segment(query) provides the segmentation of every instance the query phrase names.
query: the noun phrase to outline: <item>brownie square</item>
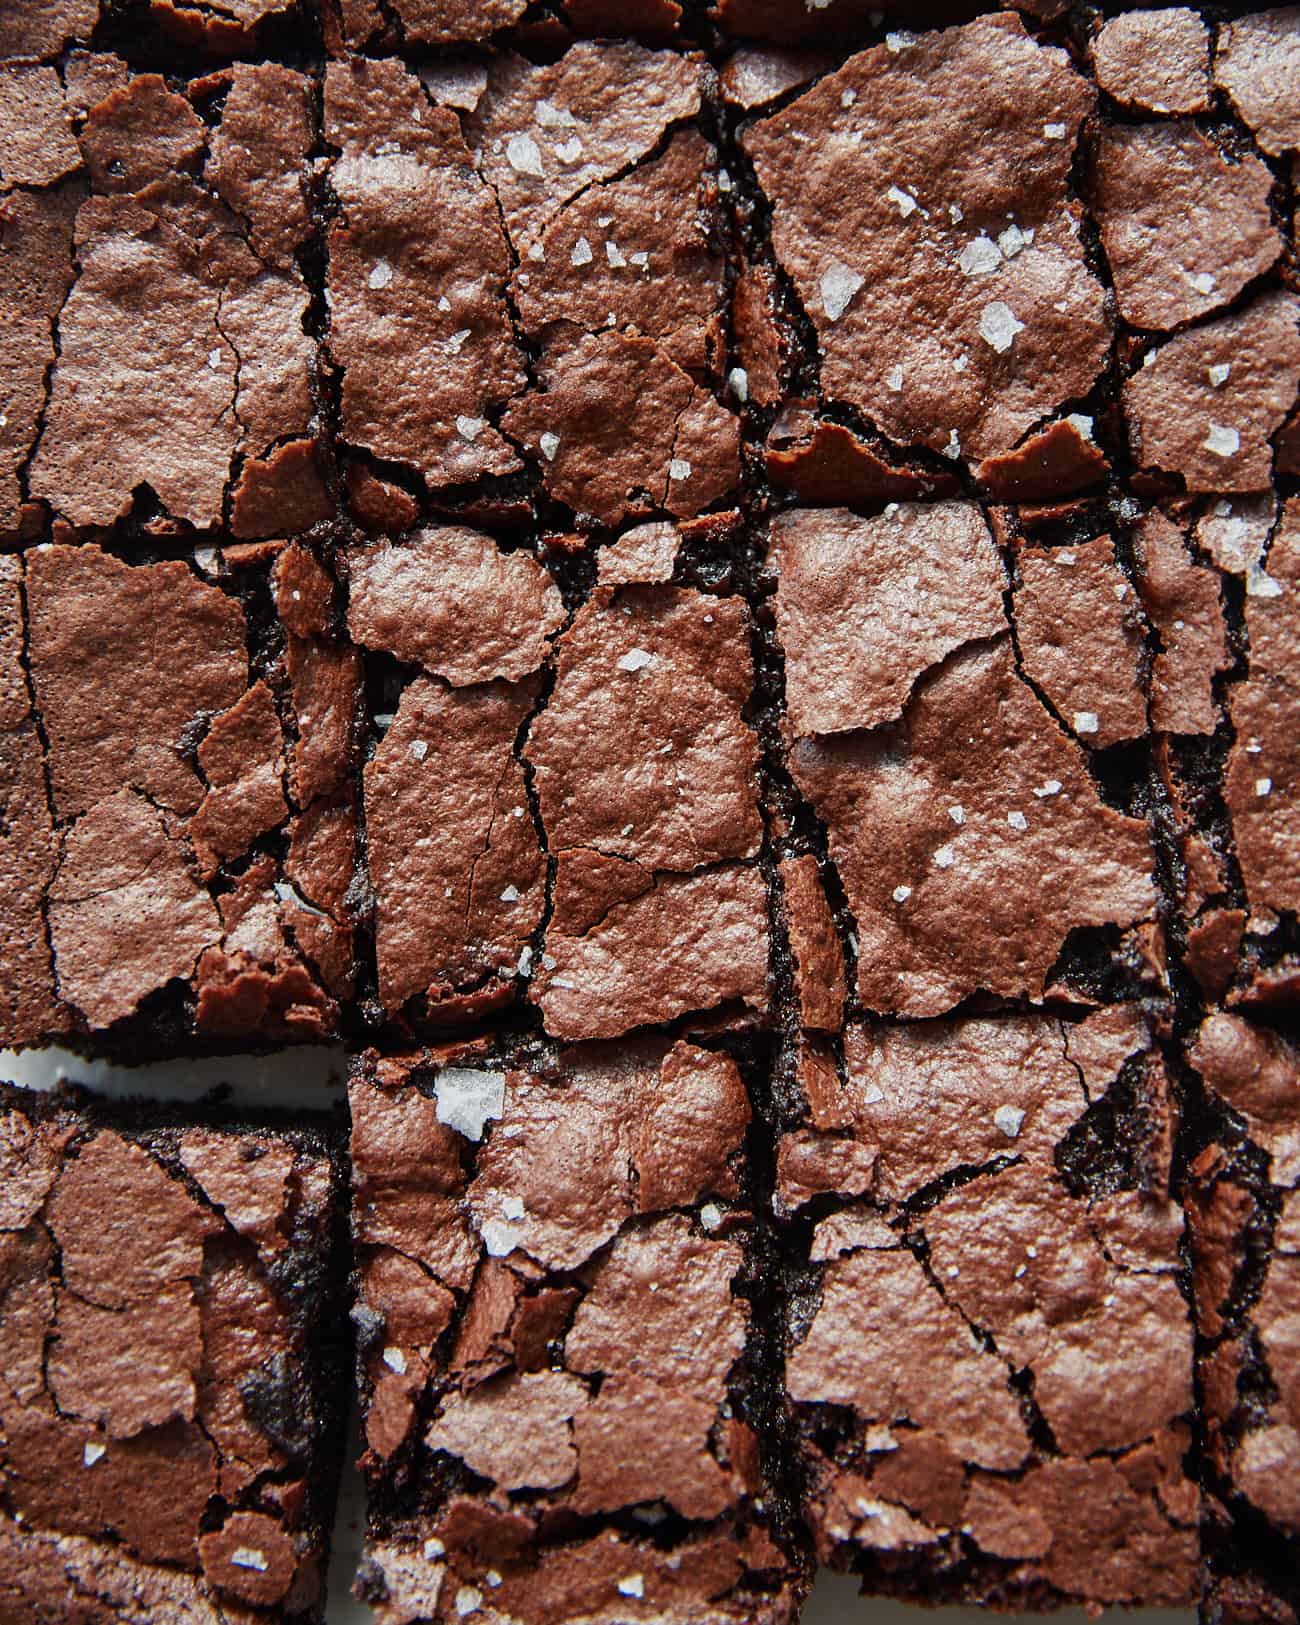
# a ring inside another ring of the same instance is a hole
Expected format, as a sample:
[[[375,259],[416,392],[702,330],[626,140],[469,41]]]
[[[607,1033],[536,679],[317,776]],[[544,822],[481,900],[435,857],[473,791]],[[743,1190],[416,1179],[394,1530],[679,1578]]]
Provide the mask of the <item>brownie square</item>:
[[[4,529],[16,529],[22,503],[40,502],[70,527],[103,528],[134,510],[157,525],[207,527],[227,521],[237,536],[253,538],[303,531],[332,512],[320,454],[312,293],[297,260],[313,236],[310,155],[315,136],[311,77],[273,62],[243,63],[185,82],[136,71],[110,52],[73,53],[63,69],[23,62],[0,66],[0,169],[10,187],[0,269],[0,298],[7,313],[1,365],[14,384],[0,445]],[[157,10],[202,28],[205,9],[171,2]],[[283,7],[254,4],[241,8],[245,23]],[[47,18],[54,37],[75,22]]]
[[[1279,1586],[1293,1607],[1300,1602],[1300,1495],[1297,1491],[1300,1440],[1300,1190],[1300,1052],[1290,1039],[1232,1014],[1217,1012],[1203,1022],[1188,1055],[1204,1086],[1217,1134],[1193,1165],[1195,1183],[1189,1207],[1210,1482],[1226,1509],[1212,1528],[1211,1555],[1217,1574],[1230,1578],[1250,1572]]]
[[[1155,926],[1154,860],[1147,821],[1114,808],[1091,770],[1087,748],[1145,734],[1145,690],[1133,588],[1107,536],[1080,545],[1017,549],[1011,576],[979,507],[955,502],[893,505],[871,519],[843,510],[788,509],[773,520],[768,557],[776,638],[784,656],[787,762],[794,784],[823,827],[836,885],[843,889],[856,961],[856,997],[870,1011],[908,1016],[938,1015],[977,993],[1039,1002],[1063,979],[1100,963],[1133,969]]]
[[[305,545],[197,550],[187,557],[139,565],[88,544],[39,547],[0,559],[4,628],[4,942],[7,978],[0,1041],[21,1045],[64,1034],[151,1056],[205,1044],[326,1037],[339,1028],[339,1003],[355,989],[349,897],[354,872],[353,742],[360,670],[355,654],[330,633],[332,581]]]
[[[342,1437],[344,1360],[337,1230],[342,1179],[337,1137],[326,1129],[287,1128],[269,1116],[231,1127],[150,1107],[109,1108],[80,1093],[45,1097],[6,1087],[0,1093],[0,1485],[0,1612],[12,1620],[319,1620]]]
[[[1039,43],[1016,14],[1001,14],[919,35],[890,24],[884,41],[856,54],[782,109],[741,129],[738,139],[770,210],[770,253],[795,290],[807,332],[818,346],[803,369],[823,399],[860,414],[897,446],[924,448],[954,462],[977,462],[1010,451],[1027,432],[1089,393],[1106,364],[1111,331],[1106,292],[1088,263],[1080,231],[1083,215],[1069,180],[1081,129],[1096,105],[1096,92],[1059,46]],[[743,28],[746,5],[723,6]]]
[[[529,470],[549,495],[588,521],[612,525],[656,511],[691,516],[723,500],[739,479],[739,422],[720,401],[726,308],[718,155],[701,128],[710,76],[701,57],[634,44],[579,42],[554,61],[537,64],[505,52],[481,66],[348,57],[328,64],[325,89],[325,134],[339,154],[329,171],[338,210],[329,230],[330,351],[342,371],[342,435],[351,446],[403,467],[432,491]]]
[[[934,1601],[970,1601],[1016,1608],[1079,1604],[1187,1604],[1198,1594],[1200,1492],[1188,1464],[1193,1438],[1193,1337],[1179,1254],[1183,1212],[1170,1195],[1170,1099],[1161,1059],[1139,1010],[1119,1005],[1076,1020],[1035,1015],[894,1024],[852,1022],[845,1033],[843,1068],[805,1061],[797,1080],[798,1113],[778,1145],[777,1194],[800,1287],[791,1298],[785,1380],[806,1473],[806,1516],[820,1559],[860,1575],[867,1589]]]
[[[349,629],[372,654],[383,733],[365,770],[367,849],[381,1004],[389,1019],[445,1026],[478,1019],[528,993],[550,1035],[564,1039],[613,1037],[640,1026],[721,1008],[751,1020],[766,1007],[767,897],[758,859],[763,831],[757,800],[758,741],[746,714],[754,678],[744,600],[670,584],[682,537],[663,523],[599,549],[598,582],[570,613],[551,572],[532,553],[463,526],[437,526],[348,550]]]
[[[798,1559],[782,1541],[784,1500],[764,1474],[773,1416],[758,1306],[751,1301],[754,1238],[745,1147],[750,1108],[738,1066],[725,1054],[659,1039],[618,1046],[587,1046],[499,1063],[480,1050],[360,1058],[350,1084],[360,1372],[372,1511],[358,1592],[393,1617],[628,1621],[642,1618],[788,1620],[802,1591]]]

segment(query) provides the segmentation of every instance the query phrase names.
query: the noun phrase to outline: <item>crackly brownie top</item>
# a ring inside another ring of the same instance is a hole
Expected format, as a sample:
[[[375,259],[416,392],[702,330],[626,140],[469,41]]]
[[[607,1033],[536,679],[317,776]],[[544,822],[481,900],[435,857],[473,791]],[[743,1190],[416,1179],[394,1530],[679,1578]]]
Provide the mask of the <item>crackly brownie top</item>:
[[[163,1582],[150,1565],[166,1564],[197,1618],[218,1618],[216,1598],[297,1614],[313,1607],[323,1578],[322,1496],[313,1483],[323,1422],[309,1337],[328,1278],[328,1230],[335,1187],[332,1163],[320,1145],[260,1130],[242,1136],[193,1126],[138,1138],[70,1111],[38,1108],[10,1091],[0,1117],[5,1196],[0,1207],[4,1445],[0,1462],[8,1502],[22,1529],[7,1524],[0,1557],[0,1589],[38,1587],[44,1534],[82,1537],[144,1592]]]
[[[58,195],[73,226],[73,239],[42,246],[41,227],[24,231],[15,245],[18,269],[58,258],[51,290],[58,302],[58,353],[49,355],[48,401],[42,419],[23,407],[4,427],[11,457],[31,456],[28,491],[75,525],[107,525],[130,510],[138,488],[147,486],[170,517],[205,527],[228,515],[236,535],[255,536],[308,527],[331,511],[314,447],[313,341],[304,330],[311,295],[294,258],[313,230],[308,209],[308,155],[313,139],[308,78],[274,63],[237,65],[222,74],[220,115],[207,125],[186,94],[152,73],[132,74],[114,58],[100,58],[96,71],[62,82],[45,68],[9,68],[0,97],[45,130],[41,173],[11,140],[0,158],[6,180],[43,185],[67,175]],[[18,371],[34,360],[30,323],[7,336]]]
[[[368,1467],[373,1477],[411,1472],[422,1486],[408,1534],[373,1542],[361,1576],[397,1602],[419,1580],[429,1614],[444,1619],[467,1587],[509,1615],[527,1593],[530,1617],[555,1618],[551,1586],[569,1583],[602,1609],[633,1618],[708,1594],[727,1619],[743,1604],[735,1593],[782,1566],[758,1519],[756,1441],[742,1405],[728,1404],[732,1372],[744,1354],[749,1309],[735,1291],[746,1239],[738,1179],[749,1107],[735,1063],[684,1042],[568,1050],[553,1064],[506,1070],[366,1058],[351,1081],[355,1181],[354,1231],[360,1247]],[[659,1555],[643,1535],[611,1530],[566,1543],[560,1511],[592,1518],[650,1506],[646,1532],[669,1508],[689,1523]]]
[[[347,776],[359,673],[355,656],[323,637],[332,587],[307,548],[282,548],[260,586],[283,606],[285,653],[260,675],[249,675],[249,608],[185,560],[133,566],[93,545],[40,547],[21,556],[31,693],[42,736],[27,747],[44,755],[50,795],[32,778],[20,821],[31,863],[48,866],[46,907],[57,993],[78,1020],[102,1028],[130,1015],[177,977],[193,983],[197,1026],[215,1036],[318,1034],[334,1026],[336,998],[352,990],[350,930],[344,901],[352,876],[353,814]],[[210,572],[236,590],[237,582],[213,551]],[[17,1042],[41,1036],[36,1024],[13,1034]],[[234,886],[219,884],[234,867]]]
[[[1192,1400],[1191,1327],[1178,1280],[1181,1213],[1165,1194],[1168,1164],[1168,1088],[1138,1012],[1115,1007],[1075,1024],[1033,1017],[850,1027],[845,1078],[825,1081],[808,1100],[812,1127],[786,1135],[778,1163],[788,1202],[868,1196],[874,1208],[850,1201],[817,1222],[809,1251],[822,1276],[810,1323],[800,1320],[787,1367],[795,1407],[848,1406],[853,1423],[805,1434],[815,1537],[824,1557],[845,1543],[870,1551],[940,1548],[958,1527],[986,1559],[1016,1560],[1022,1583],[1045,1583],[1061,1595],[1096,1601],[1190,1597],[1198,1553],[1196,1488],[1180,1470]],[[1074,1184],[1075,1151],[1099,1111],[1121,1124],[1111,1169]],[[869,1160],[867,1181],[842,1150],[857,1145]],[[1122,1374],[1106,1358],[1116,1345],[1127,1350]]]
[[[1067,184],[1077,138],[1096,96],[1060,49],[1038,45],[1015,16],[1002,15],[919,36],[898,33],[856,56],[778,114],[753,126],[741,137],[772,208],[772,242],[817,332],[824,395],[856,405],[892,439],[974,458],[1009,449],[1026,429],[1069,399],[1086,394],[1103,366],[1110,334],[1103,290],[1087,266],[1079,236],[1080,212]]]

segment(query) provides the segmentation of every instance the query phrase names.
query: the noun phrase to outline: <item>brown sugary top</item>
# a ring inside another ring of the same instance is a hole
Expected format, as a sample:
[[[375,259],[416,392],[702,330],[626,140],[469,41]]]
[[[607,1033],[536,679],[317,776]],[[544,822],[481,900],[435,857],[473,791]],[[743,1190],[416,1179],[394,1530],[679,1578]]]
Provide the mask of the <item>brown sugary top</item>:
[[[579,1046],[538,1070],[372,1060],[355,1069],[350,1089],[363,1307],[384,1315],[384,1339],[366,1351],[368,1467],[380,1477],[418,1431],[426,1449],[467,1467],[488,1485],[458,1493],[395,1542],[370,1552],[390,1581],[445,1594],[490,1587],[501,1606],[528,1587],[528,1618],[559,1619],[563,1596],[586,1595],[612,1619],[622,1596],[665,1608],[688,1607],[707,1577],[718,1618],[753,1618],[736,1588],[775,1559],[752,1498],[758,1489],[754,1434],[727,1401],[733,1371],[744,1350],[749,1309],[734,1288],[745,1257],[746,1215],[736,1208],[749,1106],[734,1062],[684,1042],[654,1040],[614,1047]],[[649,1541],[612,1530],[575,1544],[554,1545],[550,1531],[557,1516],[610,1514],[655,1500],[704,1525],[674,1543],[670,1562]],[[430,1357],[430,1344],[450,1324],[450,1357]]]
[[[849,1407],[848,1434],[803,1430],[818,1538],[885,1552],[904,1544],[926,1551],[960,1527],[985,1557],[1024,1563],[1023,1578],[1096,1603],[1157,1595],[1171,1604],[1192,1596],[1199,1557],[1197,1489],[1180,1468],[1193,1401],[1190,1311],[1177,1283],[1182,1210],[1162,1192],[1160,1139],[1169,1106],[1139,1011],[1116,1007],[1074,1024],[1042,1016],[849,1026],[846,1088],[809,1097],[813,1129],[787,1134],[781,1150],[797,1141],[803,1187],[786,1199],[867,1196],[872,1206],[846,1202],[817,1224],[809,1256],[823,1268],[811,1320],[797,1324],[786,1368],[791,1400],[810,1423],[821,1405]],[[1138,1065],[1152,1095],[1151,1144],[1124,1146],[1152,1171],[1146,1188],[1075,1194],[1057,1167],[1083,1118]],[[1009,1378],[1018,1370],[1031,1375],[1029,1410]],[[1050,1429],[1054,1449],[1042,1454],[1030,1418]],[[1121,1371],[1104,1358],[1111,1348],[1125,1349]],[[1106,1404],[1099,1404],[1098,1370],[1105,1370]]]
[[[185,1599],[196,1619],[245,1618],[241,1605],[312,1607],[324,1547],[318,1509],[304,1493],[321,1442],[308,1400],[318,1356],[309,1344],[324,1277],[334,1177],[329,1159],[263,1130],[241,1136],[198,1127],[171,1133],[167,1150],[63,1114],[29,1114],[10,1096],[0,1113],[0,1157],[6,1194],[0,1212],[0,1361],[5,1377],[3,1464],[10,1506],[24,1521],[21,1538],[7,1519],[0,1535],[0,1575],[29,1596],[43,1538],[70,1536],[69,1566],[98,1565],[107,1594],[115,1571],[144,1597]],[[71,1575],[50,1580],[51,1596],[78,1586]],[[283,1268],[296,1275],[293,1300],[283,1294]]]

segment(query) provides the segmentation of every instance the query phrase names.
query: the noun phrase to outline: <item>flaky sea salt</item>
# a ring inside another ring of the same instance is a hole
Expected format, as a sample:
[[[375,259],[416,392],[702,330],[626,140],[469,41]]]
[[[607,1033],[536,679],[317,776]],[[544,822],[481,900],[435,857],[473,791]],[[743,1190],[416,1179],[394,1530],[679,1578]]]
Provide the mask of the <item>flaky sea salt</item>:
[[[837,321],[847,309],[865,281],[864,277],[837,260],[832,262],[822,276],[820,285],[824,313],[831,322]]]
[[[446,1068],[439,1074],[435,1086],[437,1120],[471,1140],[481,1140],[487,1120],[500,1118],[504,1109],[506,1080],[503,1073],[463,1068]]]
[[[517,173],[537,177],[544,177],[544,170],[541,154],[535,140],[529,134],[518,134],[510,138],[506,148],[506,157],[510,165]]]
[[[978,327],[979,334],[997,353],[1002,354],[1010,349],[1017,335],[1024,330],[1024,324],[1018,320],[1008,305],[1002,301],[993,301],[982,311]]]
[[[1019,1135],[1025,1116],[1024,1110],[1004,1103],[994,1113],[994,1125],[1007,1137],[1013,1139]]]

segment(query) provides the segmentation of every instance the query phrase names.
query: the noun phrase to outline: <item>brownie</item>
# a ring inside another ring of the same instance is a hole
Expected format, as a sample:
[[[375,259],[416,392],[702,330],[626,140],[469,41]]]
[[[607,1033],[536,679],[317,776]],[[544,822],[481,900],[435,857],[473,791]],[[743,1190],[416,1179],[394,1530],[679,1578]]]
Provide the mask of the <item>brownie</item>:
[[[481,1052],[360,1057],[350,1083],[359,1355],[371,1516],[357,1592],[391,1620],[525,1617],[530,1620],[790,1620],[802,1591],[800,1560],[783,1538],[784,1500],[765,1474],[771,1407],[750,1297],[754,1239],[744,1141],[751,1110],[738,1068],[726,1054],[659,1039],[535,1054],[499,1064]]]
[[[758,864],[763,829],[757,798],[758,741],[745,715],[754,681],[745,602],[669,584],[684,537],[663,522],[634,529],[598,552],[600,576],[581,607],[567,615],[555,579],[534,554],[463,526],[438,526],[352,548],[347,555],[350,630],[377,659],[391,711],[380,713],[381,737],[365,770],[368,882],[374,900],[379,999],[388,1018],[428,1025],[461,1025],[528,993],[548,1033],[562,1039],[604,1038],[722,1006],[761,1015],[766,1003],[767,888]]]
[[[51,67],[27,65],[0,68],[0,173],[13,184],[14,231],[4,230],[2,298],[23,314],[5,327],[5,368],[18,386],[4,426],[5,526],[12,529],[19,500],[39,501],[73,527],[104,527],[133,512],[162,523],[205,528],[227,520],[237,537],[258,537],[303,531],[332,512],[318,440],[315,342],[309,333],[312,293],[297,260],[312,235],[310,154],[314,139],[311,77],[273,62],[244,63],[175,88],[157,73],[136,73],[101,53],[63,83]],[[232,13],[243,22],[274,8],[248,0]],[[202,19],[205,9],[172,4],[157,9]]]
[[[1296,1492],[1300,1442],[1300,1360],[1294,1332],[1300,1310],[1300,1114],[1296,1107],[1300,1051],[1283,1035],[1219,1011],[1204,1020],[1188,1053],[1218,1114],[1217,1138],[1193,1164],[1198,1181],[1189,1204],[1209,1467],[1212,1485],[1228,1510],[1211,1549],[1218,1569],[1231,1577],[1247,1572],[1280,1584],[1293,1608],[1300,1599],[1300,1499]]]
[[[804,1283],[790,1301],[786,1382],[807,1478],[805,1512],[819,1558],[862,1577],[865,1589],[1010,1607],[1190,1603],[1198,1592],[1200,1492],[1188,1469],[1193,1405],[1192,1329],[1181,1280],[1182,1211],[1169,1190],[1169,1093],[1158,1052],[1137,1007],[1115,1006],[1079,1020],[1036,1015],[910,1023],[853,1022],[845,1032],[842,1071],[804,1070],[801,1113],[778,1144],[777,1196]]]
[[[1000,15],[924,35],[896,32],[849,60],[783,109],[742,129],[740,140],[771,213],[771,244],[816,338],[820,390],[825,399],[859,411],[896,443],[930,448],[956,462],[1009,451],[1026,431],[1088,392],[1104,367],[1111,333],[1105,291],[1089,267],[1080,235],[1081,209],[1071,194],[1069,175],[1080,130],[1095,107],[1095,92],[1060,48],[1038,44],[1015,15]]]
[[[1106,804],[1082,749],[1145,731],[1145,703],[1128,606],[1137,599],[1104,536],[1080,547],[1020,551],[1008,622],[1006,569],[979,508],[969,503],[892,505],[876,519],[838,511],[790,510],[774,520],[768,563],[775,578],[774,627],[784,654],[788,771],[820,821],[851,920],[860,1002],[881,1013],[936,1016],[976,992],[1036,1001],[1049,994],[1079,933],[1140,930],[1155,917],[1154,857],[1147,825]]]
[[[0,559],[4,596],[4,941],[8,966],[2,1041],[18,1045],[66,1034],[151,1056],[200,1043],[320,1038],[339,1030],[339,1001],[351,997],[355,979],[348,889],[353,882],[355,821],[351,770],[359,675],[357,657],[330,633],[332,583],[310,549],[297,542],[243,556],[239,547],[135,565],[95,545],[42,546]]]
[[[557,60],[537,65],[505,52],[480,69],[348,57],[328,65],[325,92],[326,136],[339,153],[329,170],[338,210],[329,232],[330,349],[342,378],[342,433],[348,444],[405,467],[432,490],[534,469],[545,491],[578,515],[610,525],[657,511],[690,517],[724,499],[739,480],[739,425],[719,397],[726,321],[717,152],[698,127],[707,76],[702,60],[635,44],[577,42]],[[466,8],[465,22],[436,6],[424,25],[448,38],[489,24],[479,8]]]
[[[0,1095],[0,1158],[4,1166],[0,1263],[0,1439],[0,1610],[10,1620],[53,1621],[319,1619],[342,1440],[340,1286],[335,1242],[342,1182],[337,1140],[328,1129],[287,1128],[269,1118],[234,1128],[193,1120],[180,1124],[156,1107],[108,1108],[81,1094],[43,1097],[6,1087]]]

